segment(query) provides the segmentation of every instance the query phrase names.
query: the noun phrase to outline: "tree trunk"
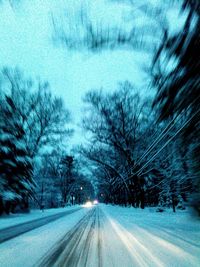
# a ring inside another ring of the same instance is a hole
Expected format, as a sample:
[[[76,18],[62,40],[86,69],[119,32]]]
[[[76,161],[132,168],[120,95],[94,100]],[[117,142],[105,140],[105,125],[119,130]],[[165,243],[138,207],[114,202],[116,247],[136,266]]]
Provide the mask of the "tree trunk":
[[[172,202],[173,212],[175,212],[176,211],[175,206],[175,197],[173,193],[172,195]]]
[[[6,201],[5,204],[4,209],[5,213],[9,215],[10,213],[10,201]]]
[[[4,211],[4,204],[1,196],[0,199],[0,215],[2,215]]]
[[[145,193],[143,189],[141,189],[140,196],[140,205],[141,209],[144,209],[145,205]]]
[[[29,213],[27,212],[31,211],[29,209],[29,200],[27,195],[25,194],[23,194],[22,197],[22,206],[21,207],[23,212]]]
[[[44,202],[43,204],[44,198],[43,200],[44,196],[44,183],[42,182],[41,194],[40,205],[40,210],[42,210],[43,212],[44,206]]]

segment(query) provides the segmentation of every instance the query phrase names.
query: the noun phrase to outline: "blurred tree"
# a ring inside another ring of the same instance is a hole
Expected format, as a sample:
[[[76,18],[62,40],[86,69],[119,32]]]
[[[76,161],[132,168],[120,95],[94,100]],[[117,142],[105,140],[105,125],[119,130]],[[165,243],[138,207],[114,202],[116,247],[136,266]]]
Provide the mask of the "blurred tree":
[[[57,148],[50,152],[43,154],[35,169],[35,173],[34,175],[36,182],[37,186],[36,191],[36,197],[40,205],[45,207],[58,207],[73,204],[81,204],[89,198],[93,199],[94,195],[94,191],[90,181],[82,172],[82,168],[80,165],[79,160],[72,156],[67,155],[65,150]]]
[[[178,115],[185,117],[186,125],[183,119],[183,129],[179,138],[182,142],[182,154],[186,154],[188,157],[188,164],[193,182],[196,187],[196,193],[193,202],[199,212],[200,212],[200,176],[199,167],[200,157],[199,159],[200,145],[199,131],[200,129],[200,112],[199,108],[200,94],[200,78],[199,74],[200,62],[200,45],[199,41],[200,15],[200,2],[195,0],[191,1],[185,0],[182,7],[183,11],[187,12],[187,18],[183,27],[180,32],[170,37],[167,31],[161,44],[155,56],[153,64],[153,69],[154,85],[157,89],[157,95],[154,102],[154,107],[156,107],[159,113],[159,120],[165,120]],[[173,62],[171,70],[167,72],[163,70],[163,58],[169,62]]]
[[[28,197],[32,197],[34,193],[34,187],[35,185],[32,178],[32,161],[28,154],[26,147],[25,140],[25,134],[22,123],[21,123],[18,111],[11,97],[6,96],[4,99],[1,99],[0,106],[0,170],[1,189],[0,194],[0,214],[4,211],[8,214],[11,210],[13,212],[18,203],[24,211],[29,209],[28,201]]]
[[[34,80],[26,79],[22,76],[22,72],[16,69],[14,70],[5,68],[3,71],[2,82],[2,91],[6,91],[5,88],[10,91],[10,95],[12,99],[14,99],[16,107],[25,132],[25,136],[27,147],[29,154],[32,158],[38,154],[40,150],[46,146],[54,146],[55,143],[61,141],[61,139],[65,139],[71,135],[73,131],[68,129],[66,126],[70,120],[70,113],[65,107],[62,99],[57,97],[52,96],[48,82],[41,83],[40,81],[34,84]]]
[[[85,102],[87,105],[85,116],[83,120],[83,128],[90,134],[90,146],[87,148],[82,148],[81,152],[89,159],[97,164],[105,172],[106,170],[109,183],[111,182],[113,187],[120,197],[124,196],[123,203],[128,202],[133,205],[144,207],[144,179],[135,174],[136,168],[135,163],[138,156],[138,146],[141,141],[141,135],[145,130],[149,124],[148,118],[150,109],[146,101],[142,101],[137,93],[133,93],[134,90],[128,82],[124,82],[121,86],[119,90],[110,94],[103,94],[102,91],[92,91],[87,94],[85,98]],[[122,194],[118,193],[123,190]]]
[[[163,32],[163,23],[166,19],[164,8],[151,4],[150,1],[142,1],[142,3],[135,1],[109,1],[103,4],[111,5],[116,2],[120,4],[124,2],[130,8],[125,17],[128,18],[129,23],[124,20],[120,22],[121,26],[118,24],[113,24],[111,19],[109,25],[105,24],[103,20],[98,21],[96,18],[92,17],[89,7],[85,8],[81,7],[76,13],[75,19],[73,16],[65,16],[65,24],[63,20],[60,24],[60,20],[53,16],[54,38],[56,43],[61,43],[71,50],[79,50],[87,49],[93,52],[97,52],[109,49],[117,49],[121,48],[125,49],[142,50],[146,52],[149,52],[155,49],[158,45],[158,41]],[[123,12],[121,16],[124,16]],[[130,21],[132,22],[130,27]],[[141,16],[143,20],[141,21]]]
[[[1,76],[0,93],[1,108],[2,112],[0,113],[1,127],[1,140],[2,144],[1,153],[1,169],[13,173],[15,169],[20,167],[15,167],[13,161],[20,161],[20,157],[25,157],[24,162],[21,163],[21,176],[19,173],[19,182],[23,180],[23,177],[27,177],[27,182],[30,178],[30,190],[28,190],[28,183],[23,182],[19,188],[16,187],[15,193],[21,197],[23,196],[20,202],[21,207],[24,201],[24,209],[28,209],[28,198],[33,192],[32,167],[35,166],[34,162],[36,157],[44,151],[44,148],[52,150],[52,149],[71,135],[72,131],[67,129],[67,124],[70,118],[68,110],[65,109],[63,102],[61,98],[53,97],[50,91],[48,83],[42,83],[40,82],[34,86],[34,82],[24,78],[19,70],[4,69]],[[6,175],[0,183],[4,200],[3,200],[1,196],[0,203],[2,206],[5,199],[7,183],[9,183],[9,175]],[[23,146],[20,151],[17,147],[20,139]],[[4,146],[6,145],[11,147],[3,152]],[[30,167],[25,159],[30,160]],[[6,165],[12,163],[13,167],[12,168]],[[12,190],[10,190],[9,196],[12,197]],[[12,160],[8,162],[8,160],[11,154]],[[20,198],[13,196],[13,200]],[[18,140],[15,142],[14,137]],[[27,175],[25,173],[27,167]],[[14,184],[13,180],[10,184]],[[12,139],[14,143],[16,144],[12,144]],[[22,186],[24,183],[24,189]],[[29,169],[31,170],[29,174]]]

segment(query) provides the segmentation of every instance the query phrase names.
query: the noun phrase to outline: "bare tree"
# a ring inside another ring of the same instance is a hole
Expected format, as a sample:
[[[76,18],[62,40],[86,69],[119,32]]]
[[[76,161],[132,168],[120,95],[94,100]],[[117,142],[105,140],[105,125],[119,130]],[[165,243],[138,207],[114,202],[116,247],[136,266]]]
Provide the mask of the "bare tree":
[[[121,48],[123,49],[140,50],[148,52],[152,52],[159,44],[162,37],[165,32],[166,19],[165,8],[153,5],[149,2],[142,1],[142,3],[135,1],[108,1],[106,5],[117,4],[117,2],[128,4],[129,10],[126,15],[129,21],[129,26],[123,20],[123,26],[116,25],[111,22],[109,26],[103,21],[94,20],[91,16],[89,8],[87,9],[81,6],[74,17],[69,15],[65,16],[64,22],[58,18],[52,17],[54,32],[53,38],[56,43],[61,43],[69,49],[76,50],[80,50],[87,49],[93,52],[97,52],[109,49],[117,49]],[[138,23],[142,17],[143,19],[143,23]]]
[[[73,131],[67,128],[67,124],[69,123],[70,119],[70,113],[65,107],[62,99],[54,96],[51,93],[49,84],[46,82],[43,83],[39,81],[34,84],[34,81],[29,79],[24,78],[19,70],[4,69],[2,78],[5,87],[9,88],[12,99],[14,99],[19,115],[23,125],[23,128],[26,133],[26,141],[27,147],[29,154],[32,158],[38,153],[40,149],[46,145],[50,146],[62,139],[65,139],[71,135]]]
[[[143,179],[136,175],[134,175],[135,171],[135,163],[138,156],[138,143],[142,134],[147,126],[147,118],[148,114],[144,112],[149,110],[148,105],[146,101],[142,102],[138,94],[133,94],[133,88],[129,83],[125,82],[121,86],[119,90],[111,94],[103,94],[102,91],[93,91],[88,93],[85,98],[85,103],[88,105],[86,109],[86,115],[83,121],[83,127],[90,135],[91,144],[89,148],[82,148],[82,153],[88,158],[110,174],[112,182],[112,186],[116,188],[116,192],[123,189],[125,196],[131,204],[135,203],[134,193],[138,193],[138,198],[137,202],[143,207],[144,203],[142,199],[143,189],[144,184]],[[132,186],[136,191],[130,190]]]

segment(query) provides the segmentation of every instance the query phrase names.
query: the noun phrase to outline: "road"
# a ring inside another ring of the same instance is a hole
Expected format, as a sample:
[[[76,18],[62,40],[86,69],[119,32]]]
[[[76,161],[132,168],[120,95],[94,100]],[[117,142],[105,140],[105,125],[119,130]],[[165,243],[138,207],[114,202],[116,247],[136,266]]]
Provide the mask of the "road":
[[[150,212],[126,208],[101,205],[98,205],[91,208],[79,209],[78,213],[73,210],[66,213],[70,216],[63,216],[61,219],[39,228],[5,242],[0,245],[0,267],[19,267],[23,266],[30,267],[193,267],[200,266],[200,249],[199,242],[200,230],[199,223],[188,219],[180,214],[176,216],[159,214]]]
[[[111,266],[120,267],[124,266],[128,267],[137,266],[137,260],[133,258],[129,251],[117,234],[113,226],[100,208],[96,206],[89,211],[70,231],[66,233],[60,241],[56,243],[42,259],[33,266],[36,267],[50,267],[54,266],[59,267],[113,267]],[[116,257],[112,257],[117,253]]]
[[[100,232],[100,219],[99,212],[100,212],[98,208],[93,208],[68,232],[64,236],[49,252],[40,262],[35,265],[40,267],[49,266],[82,266],[82,267],[87,266],[88,261],[90,252],[90,248],[93,248],[92,242],[94,241],[94,237],[98,239],[98,264],[97,266],[101,267],[101,255]]]
[[[48,216],[43,218],[36,219],[31,221],[15,225],[15,226],[8,227],[0,230],[0,243],[2,243],[6,241],[16,237],[22,234],[37,228],[47,224],[63,217],[67,215],[69,215],[81,209],[82,208],[78,208],[71,210]]]

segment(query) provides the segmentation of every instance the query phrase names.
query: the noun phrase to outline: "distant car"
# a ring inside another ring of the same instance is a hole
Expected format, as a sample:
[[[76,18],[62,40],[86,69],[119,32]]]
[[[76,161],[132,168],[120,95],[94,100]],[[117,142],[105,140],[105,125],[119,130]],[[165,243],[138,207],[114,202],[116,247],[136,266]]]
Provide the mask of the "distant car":
[[[83,206],[87,208],[89,208],[93,206],[92,202],[91,201],[87,201]]]
[[[99,203],[98,200],[94,200],[93,203],[93,205],[97,205]]]

